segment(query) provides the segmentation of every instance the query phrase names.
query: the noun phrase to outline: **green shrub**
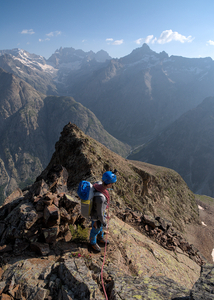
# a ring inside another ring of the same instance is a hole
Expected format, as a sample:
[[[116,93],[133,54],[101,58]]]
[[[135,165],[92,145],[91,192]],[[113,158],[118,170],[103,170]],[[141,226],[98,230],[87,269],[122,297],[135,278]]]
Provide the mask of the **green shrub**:
[[[72,235],[72,239],[75,241],[82,241],[80,242],[86,241],[88,240],[89,232],[89,228],[83,228],[79,225],[78,224],[76,230],[73,225],[69,225],[70,231]]]

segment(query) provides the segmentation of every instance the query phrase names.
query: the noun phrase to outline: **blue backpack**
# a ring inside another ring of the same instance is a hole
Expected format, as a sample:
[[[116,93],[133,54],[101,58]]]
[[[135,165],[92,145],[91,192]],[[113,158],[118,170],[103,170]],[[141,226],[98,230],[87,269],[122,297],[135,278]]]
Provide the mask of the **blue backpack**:
[[[81,200],[81,215],[86,218],[89,218],[91,212],[93,201],[94,194],[95,190],[93,186],[90,182],[84,180],[80,182],[78,188],[77,193]]]

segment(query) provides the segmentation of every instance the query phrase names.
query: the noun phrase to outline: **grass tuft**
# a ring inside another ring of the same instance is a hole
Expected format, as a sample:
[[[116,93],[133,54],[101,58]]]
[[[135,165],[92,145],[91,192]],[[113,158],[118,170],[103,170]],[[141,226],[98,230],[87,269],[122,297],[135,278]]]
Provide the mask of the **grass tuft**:
[[[79,225],[78,224],[76,230],[73,225],[69,225],[70,231],[72,235],[72,240],[78,242],[83,242],[88,241],[89,229],[90,228],[83,228]]]

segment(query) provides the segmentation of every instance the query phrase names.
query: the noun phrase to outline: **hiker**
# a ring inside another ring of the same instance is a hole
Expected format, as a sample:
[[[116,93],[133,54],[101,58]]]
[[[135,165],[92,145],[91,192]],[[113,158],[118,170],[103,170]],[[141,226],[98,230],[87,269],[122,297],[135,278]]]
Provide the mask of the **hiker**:
[[[104,238],[104,235],[103,228],[106,228],[106,217],[105,212],[106,208],[108,208],[110,200],[110,196],[108,191],[107,189],[112,187],[113,183],[117,182],[117,178],[115,174],[117,171],[116,169],[114,172],[108,171],[103,174],[102,178],[102,182],[100,181],[94,184],[93,187],[96,189],[95,194],[93,200],[93,204],[91,212],[92,226],[92,228],[90,234],[90,244],[93,250],[97,251],[95,252],[100,252],[101,250],[97,242],[104,245],[106,242]],[[106,244],[109,244],[108,240]]]

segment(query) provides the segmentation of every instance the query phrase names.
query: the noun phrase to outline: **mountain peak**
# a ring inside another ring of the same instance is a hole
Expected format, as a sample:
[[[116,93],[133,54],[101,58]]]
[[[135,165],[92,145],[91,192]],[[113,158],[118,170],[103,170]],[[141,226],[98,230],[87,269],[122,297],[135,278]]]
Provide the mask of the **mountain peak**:
[[[151,50],[149,46],[145,43],[142,45],[142,47],[137,48],[132,51],[131,54],[134,53],[132,54],[141,53],[139,54],[144,55],[149,54],[147,55],[157,54],[155,51]]]
[[[163,53],[161,53],[159,54],[152,50],[150,48],[145,42],[142,46],[142,47],[137,48],[132,51],[131,54],[128,55],[120,59],[121,62],[125,64],[129,64],[138,62],[142,60],[143,59],[147,59],[147,57],[154,57],[160,59],[162,59],[166,57],[166,56],[168,57],[169,56],[165,53],[163,58]]]
[[[102,49],[98,51],[95,55],[95,59],[99,62],[105,62],[106,60],[110,60],[111,58],[107,52]]]
[[[141,50],[142,48],[144,52],[153,52],[148,45],[149,44],[144,43],[141,48]]]
[[[79,68],[82,62],[94,60],[98,62],[104,62],[107,60],[111,59],[111,58],[107,52],[103,50],[101,50],[96,53],[95,53],[91,50],[87,52],[82,51],[84,50],[79,49],[75,49],[71,47],[70,48],[68,47],[64,48],[60,47],[62,48],[56,50],[54,54],[52,54],[48,61],[50,64],[54,64],[54,66],[60,67],[62,64],[64,68],[66,64],[70,67],[77,69]]]

